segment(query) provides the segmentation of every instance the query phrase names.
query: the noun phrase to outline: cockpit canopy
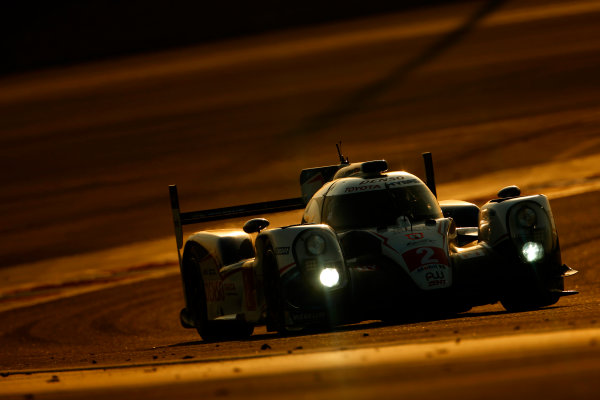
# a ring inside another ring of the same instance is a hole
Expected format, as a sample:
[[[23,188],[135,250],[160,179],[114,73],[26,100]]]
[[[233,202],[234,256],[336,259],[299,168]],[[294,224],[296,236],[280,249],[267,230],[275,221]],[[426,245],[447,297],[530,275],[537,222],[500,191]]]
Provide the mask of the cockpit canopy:
[[[303,218],[303,223],[325,223],[339,231],[392,226],[397,224],[398,218],[406,218],[411,224],[430,219],[442,218],[442,212],[435,197],[423,182],[413,175],[402,172],[397,172],[384,175],[374,179],[345,178],[329,183],[316,193],[307,206]]]

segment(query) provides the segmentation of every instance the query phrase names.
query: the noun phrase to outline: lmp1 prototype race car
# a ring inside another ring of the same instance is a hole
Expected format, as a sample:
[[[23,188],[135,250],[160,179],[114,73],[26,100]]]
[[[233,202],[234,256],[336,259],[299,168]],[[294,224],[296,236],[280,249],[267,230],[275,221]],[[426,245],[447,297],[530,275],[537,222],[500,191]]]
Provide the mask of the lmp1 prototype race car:
[[[349,163],[337,148],[341,164],[302,170],[300,177],[302,197],[226,208],[181,213],[176,185],[169,187],[186,306],[180,312],[180,323],[187,328],[195,328],[205,341],[249,337],[256,325],[266,324],[267,331],[290,332],[313,326],[331,326],[374,319],[395,320],[468,311],[471,307],[499,302],[509,311],[536,309],[556,303],[560,297],[578,293],[564,290],[564,278],[577,272],[562,263],[558,237],[548,199],[545,195],[522,196],[516,185],[505,188],[481,208],[464,201],[437,201],[431,153],[424,153],[427,184],[408,172],[387,172],[387,162],[383,160]],[[249,219],[241,230],[213,230],[194,233],[183,243],[183,225],[229,218],[258,215],[304,208],[301,223],[268,230],[269,221],[262,218]]]

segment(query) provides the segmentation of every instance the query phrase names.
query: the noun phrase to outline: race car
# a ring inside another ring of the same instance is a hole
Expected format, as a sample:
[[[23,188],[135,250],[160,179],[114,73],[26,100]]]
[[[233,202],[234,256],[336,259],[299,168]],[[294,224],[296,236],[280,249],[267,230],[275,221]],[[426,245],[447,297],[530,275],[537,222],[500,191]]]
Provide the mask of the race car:
[[[476,306],[500,302],[509,311],[530,310],[554,304],[563,296],[578,294],[572,290],[564,290],[564,278],[578,272],[562,263],[557,233],[548,198],[543,195],[522,196],[517,186],[501,189],[497,197],[480,207],[464,201],[437,201],[431,153],[424,153],[426,182],[405,171],[389,172],[386,160],[349,163],[338,148],[339,164],[302,170],[300,176],[302,197],[201,211],[181,212],[176,185],[169,186],[185,303],[180,315],[182,327],[195,328],[205,341],[245,338],[251,335],[255,326],[266,325],[268,331],[287,333],[315,326],[327,327],[373,319],[391,320],[442,315],[467,311]],[[270,229],[266,218],[252,218],[240,230],[210,230],[194,233],[183,243],[182,225],[299,209],[305,209],[300,224]]]

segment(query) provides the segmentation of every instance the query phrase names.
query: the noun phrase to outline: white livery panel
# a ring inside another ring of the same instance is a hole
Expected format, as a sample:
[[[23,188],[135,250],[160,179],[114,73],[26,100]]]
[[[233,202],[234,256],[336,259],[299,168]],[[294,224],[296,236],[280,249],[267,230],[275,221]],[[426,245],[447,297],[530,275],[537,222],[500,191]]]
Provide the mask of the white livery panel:
[[[372,232],[382,240],[382,248],[383,254],[392,259],[407,272],[420,289],[427,290],[446,288],[452,286],[452,272],[449,259],[448,238],[448,229],[451,221],[447,219],[441,219],[430,225],[422,224],[406,228],[390,229],[384,232]]]

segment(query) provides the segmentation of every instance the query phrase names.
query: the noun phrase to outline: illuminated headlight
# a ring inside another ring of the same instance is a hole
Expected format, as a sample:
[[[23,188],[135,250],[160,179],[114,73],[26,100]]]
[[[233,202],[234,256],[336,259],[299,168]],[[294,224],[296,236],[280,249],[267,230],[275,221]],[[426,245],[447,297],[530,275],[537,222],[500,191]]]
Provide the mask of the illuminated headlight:
[[[544,253],[543,247],[540,243],[532,242],[528,242],[523,245],[522,249],[522,253],[525,258],[528,262],[534,262],[539,260],[543,257]]]
[[[524,207],[518,211],[517,218],[518,223],[521,227],[526,228],[531,228],[536,224],[537,220],[537,216],[535,211],[528,207]]]
[[[325,243],[325,239],[321,236],[317,234],[311,234],[306,241],[306,250],[311,254],[316,256],[324,253],[326,245]]]
[[[324,268],[321,273],[319,279],[320,277],[320,282],[326,287],[330,288],[338,284],[340,277],[338,270],[335,268]]]

